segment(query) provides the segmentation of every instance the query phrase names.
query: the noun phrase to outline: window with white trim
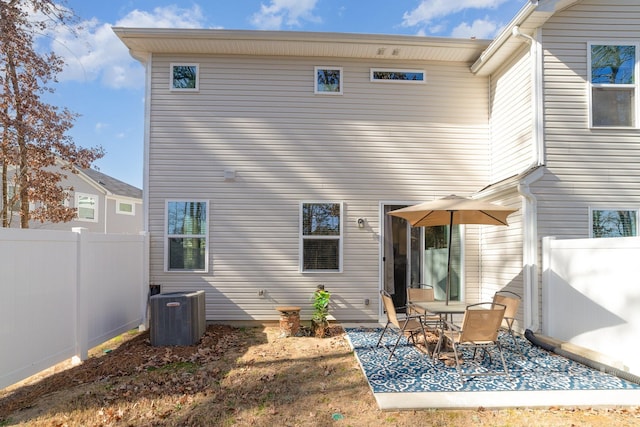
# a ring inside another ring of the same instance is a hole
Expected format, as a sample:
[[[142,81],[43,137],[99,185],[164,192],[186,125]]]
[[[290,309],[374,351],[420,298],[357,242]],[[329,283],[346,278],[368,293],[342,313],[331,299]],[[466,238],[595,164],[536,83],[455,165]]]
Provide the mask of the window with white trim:
[[[314,76],[315,80],[314,93],[316,94],[331,95],[343,95],[343,90],[342,67],[320,66],[316,66],[314,69]]]
[[[590,215],[590,233],[592,238],[625,237],[638,236],[638,229],[637,227],[639,214],[639,210],[635,209],[618,210],[612,209],[598,209],[592,208]]]
[[[121,200],[116,200],[116,213],[118,214],[129,215],[135,215],[135,204],[132,202]]]
[[[373,82],[389,82],[412,83],[425,83],[425,70],[419,70],[397,69],[377,68],[370,68],[370,80]]]
[[[89,194],[81,193],[75,193],[75,205],[77,212],[77,218],[79,221],[98,222],[98,196]]]
[[[8,185],[7,188],[7,199],[6,199],[9,203],[9,211],[16,212],[20,212],[20,199],[17,197],[19,189],[17,185]],[[14,201],[11,203],[12,199]]]
[[[199,91],[199,64],[191,63],[172,63],[170,66],[170,91]]]
[[[165,252],[166,258],[165,271],[208,271],[208,214],[209,206],[208,201],[198,200],[167,200],[166,205],[166,227]]]
[[[593,42],[588,44],[590,115],[590,127],[637,127],[638,121],[638,72],[638,43],[597,43]]]
[[[302,202],[300,210],[300,271],[305,272],[342,272],[342,202]]]

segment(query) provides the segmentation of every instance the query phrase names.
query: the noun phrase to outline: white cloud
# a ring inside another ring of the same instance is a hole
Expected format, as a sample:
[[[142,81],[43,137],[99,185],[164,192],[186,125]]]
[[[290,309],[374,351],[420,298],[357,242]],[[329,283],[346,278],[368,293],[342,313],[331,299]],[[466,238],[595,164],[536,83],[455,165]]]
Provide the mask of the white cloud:
[[[316,23],[321,22],[321,18],[312,14],[312,12],[315,7],[317,0],[271,0],[270,5],[261,4],[260,11],[254,14],[251,18],[251,22],[256,28],[264,30],[279,30],[284,25],[288,27],[298,27],[302,25],[300,21],[303,20]]]
[[[67,27],[56,27],[51,35],[54,40],[49,48],[63,58],[66,65],[64,71],[57,76],[60,81],[77,81],[86,82],[100,80],[103,85],[114,88],[142,87],[144,82],[144,71],[142,66],[130,56],[126,47],[112,31],[110,23],[100,23],[96,18],[82,22],[74,29]],[[117,22],[113,26],[160,28],[202,28],[204,20],[201,9],[196,5],[189,9],[182,9],[175,6],[157,7],[150,12],[134,10]]]
[[[452,30],[451,36],[458,38],[470,38],[474,37],[480,39],[488,39],[493,38],[498,27],[496,23],[485,19],[480,19],[475,21],[470,25],[464,22],[459,25]]]
[[[409,12],[404,12],[402,25],[408,27],[420,25],[426,25],[430,24],[432,20],[454,14],[462,11],[466,9],[495,9],[509,0],[423,0],[417,7]]]
[[[162,28],[199,28],[203,26],[204,17],[199,6],[195,5],[190,9],[183,9],[174,5],[165,7],[156,7],[152,12],[140,11],[136,9],[128,14],[122,19],[116,23],[116,26],[133,27]]]

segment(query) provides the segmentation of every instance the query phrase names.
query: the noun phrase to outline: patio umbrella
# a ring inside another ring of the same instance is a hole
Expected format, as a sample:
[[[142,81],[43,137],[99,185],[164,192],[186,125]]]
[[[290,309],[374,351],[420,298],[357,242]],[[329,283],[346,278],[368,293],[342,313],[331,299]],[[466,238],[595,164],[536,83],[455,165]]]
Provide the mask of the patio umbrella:
[[[452,226],[461,224],[508,225],[506,217],[517,210],[486,202],[466,198],[455,195],[451,195],[440,199],[429,201],[388,212],[387,214],[406,219],[412,227],[427,226],[434,226],[449,225],[446,289],[446,305],[449,302],[452,234]]]

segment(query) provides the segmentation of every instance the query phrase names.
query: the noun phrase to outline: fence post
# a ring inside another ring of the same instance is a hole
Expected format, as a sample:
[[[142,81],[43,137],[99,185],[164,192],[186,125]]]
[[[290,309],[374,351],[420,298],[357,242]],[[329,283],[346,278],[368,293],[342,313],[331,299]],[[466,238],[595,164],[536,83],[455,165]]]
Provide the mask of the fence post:
[[[87,286],[89,278],[88,277],[87,259],[83,251],[87,249],[87,237],[88,229],[81,227],[73,227],[72,232],[77,233],[77,237],[76,253],[77,257],[76,278],[76,308],[75,331],[75,354],[72,359],[73,364],[77,364],[88,358],[88,304],[87,300],[88,294]]]
[[[148,309],[149,295],[150,291],[149,282],[149,260],[150,256],[149,251],[150,247],[149,246],[150,240],[148,232],[144,231],[139,233],[144,237],[143,242],[142,255],[143,253],[142,259],[143,267],[142,265],[141,296],[141,308],[140,306],[142,323],[139,327],[139,331],[144,331],[149,328]]]

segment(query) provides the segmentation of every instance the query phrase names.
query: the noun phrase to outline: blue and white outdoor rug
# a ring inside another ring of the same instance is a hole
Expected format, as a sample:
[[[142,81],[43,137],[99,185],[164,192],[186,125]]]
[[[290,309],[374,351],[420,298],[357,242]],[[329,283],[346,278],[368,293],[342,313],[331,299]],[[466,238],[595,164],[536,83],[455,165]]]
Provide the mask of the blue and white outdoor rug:
[[[432,358],[422,352],[402,338],[391,360],[388,355],[398,335],[387,332],[380,347],[375,347],[383,328],[345,328],[352,347],[381,409],[496,407],[593,406],[636,406],[640,404],[640,385],[593,369],[535,346],[522,337],[516,337],[523,354],[518,353],[509,335],[502,333],[500,339],[510,376],[500,375],[466,377],[462,380],[454,366],[448,366],[442,361],[433,362]],[[464,373],[503,372],[501,360],[497,351],[491,351],[491,357],[482,357],[481,350],[476,358],[472,359],[473,351],[464,351],[462,368]]]

